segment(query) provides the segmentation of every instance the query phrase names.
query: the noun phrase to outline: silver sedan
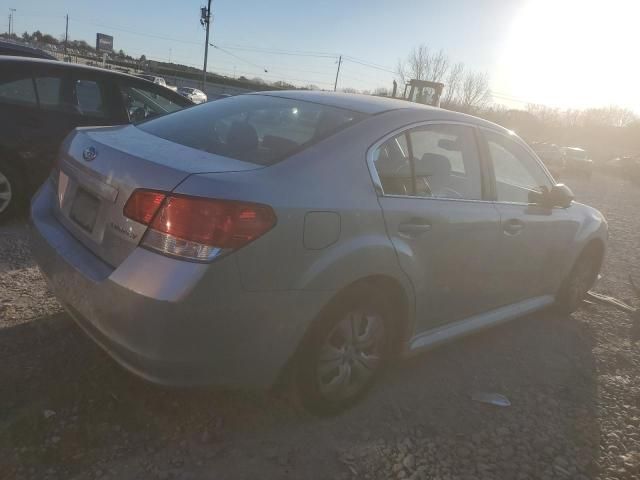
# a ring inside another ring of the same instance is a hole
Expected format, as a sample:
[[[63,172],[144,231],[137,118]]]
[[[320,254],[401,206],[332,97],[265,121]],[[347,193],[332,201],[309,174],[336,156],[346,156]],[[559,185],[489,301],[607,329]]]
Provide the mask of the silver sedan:
[[[608,225],[599,211],[574,201],[568,187],[557,184],[530,148],[510,131],[478,118],[398,100],[353,95],[297,91],[241,95],[194,107],[136,125],[77,129],[64,142],[56,168],[32,201],[33,252],[52,289],[79,326],[125,368],[153,382],[176,385],[270,386],[284,374],[293,379],[306,406],[321,414],[346,408],[364,394],[392,355],[408,356],[441,343],[552,305],[573,312],[596,278],[605,252]]]

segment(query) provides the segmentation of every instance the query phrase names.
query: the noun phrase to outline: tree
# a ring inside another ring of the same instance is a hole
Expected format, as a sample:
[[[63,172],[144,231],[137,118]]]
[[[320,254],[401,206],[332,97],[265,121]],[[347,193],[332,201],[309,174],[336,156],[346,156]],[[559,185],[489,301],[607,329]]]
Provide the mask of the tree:
[[[446,77],[445,83],[444,94],[443,98],[441,99],[441,103],[444,108],[451,108],[458,102],[462,80],[464,75],[464,64],[459,62],[451,66]]]
[[[399,60],[397,67],[396,72],[401,84],[405,84],[411,79],[424,80],[438,82],[442,81],[449,69],[450,65],[449,57],[441,50],[433,53],[424,43],[412,49],[414,50],[406,57],[405,61]]]
[[[43,34],[38,30],[36,30],[32,35],[32,40],[36,42],[41,42],[43,37]]]
[[[467,112],[471,112],[485,106],[490,98],[490,94],[488,78],[485,73],[467,72],[464,76],[461,86],[461,89],[459,103],[462,111]]]
[[[27,42],[31,41],[31,35],[26,31],[24,31],[21,37],[23,41]]]
[[[390,96],[390,94],[389,90],[385,87],[378,87],[373,91],[373,95],[377,96],[381,96],[385,97]]]
[[[147,61],[147,59],[146,55],[142,54],[139,59],[139,61],[143,63]]]
[[[262,85],[266,83],[265,82],[262,78],[256,76],[251,79],[251,82]]]
[[[357,91],[356,89],[351,87],[347,87],[340,90],[344,93],[349,93],[353,94],[357,93]]]
[[[51,35],[49,34],[43,34],[41,40],[43,43],[55,45],[59,43],[57,39]]]

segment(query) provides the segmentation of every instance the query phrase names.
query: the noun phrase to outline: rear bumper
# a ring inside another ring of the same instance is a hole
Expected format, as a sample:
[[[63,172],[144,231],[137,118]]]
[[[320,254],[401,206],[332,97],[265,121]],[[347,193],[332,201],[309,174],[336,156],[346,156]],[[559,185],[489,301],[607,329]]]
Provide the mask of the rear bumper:
[[[55,295],[82,329],[116,361],[130,371],[154,383],[178,386],[211,384],[238,387],[264,387],[274,383],[280,371],[295,350],[308,325],[334,293],[330,292],[247,292],[241,286],[236,262],[232,255],[210,264],[189,263],[166,257],[138,248],[115,269],[104,263],[77,240],[56,220],[51,208],[56,199],[51,184],[47,180],[33,199],[31,210],[32,232],[31,239],[33,255]]]

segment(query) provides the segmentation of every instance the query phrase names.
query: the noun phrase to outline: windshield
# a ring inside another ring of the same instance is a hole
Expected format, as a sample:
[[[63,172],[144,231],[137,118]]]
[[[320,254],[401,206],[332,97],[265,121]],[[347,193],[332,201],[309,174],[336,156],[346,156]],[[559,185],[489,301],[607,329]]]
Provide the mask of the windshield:
[[[224,99],[153,120],[139,125],[142,130],[177,143],[208,152],[263,165],[270,165],[288,156],[321,140],[361,119],[364,115],[353,111],[312,103],[264,95],[244,95]]]

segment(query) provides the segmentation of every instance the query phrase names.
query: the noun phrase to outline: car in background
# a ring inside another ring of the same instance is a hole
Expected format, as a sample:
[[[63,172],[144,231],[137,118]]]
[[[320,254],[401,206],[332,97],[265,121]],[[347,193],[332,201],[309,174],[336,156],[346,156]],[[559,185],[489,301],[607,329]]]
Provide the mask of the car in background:
[[[531,145],[533,149],[548,169],[555,177],[559,177],[564,169],[564,152],[559,145],[547,143],[535,143]]]
[[[0,222],[16,213],[48,175],[61,142],[68,133],[78,126],[115,125],[132,123],[168,113],[194,105],[189,100],[167,89],[132,76],[88,66],[41,59],[5,56],[0,58]]]
[[[591,178],[593,171],[593,161],[589,156],[587,151],[581,148],[575,147],[565,147],[562,149],[564,156],[564,169],[567,173],[585,176],[586,178]]]
[[[163,77],[146,74],[137,74],[136,76],[138,77],[146,80],[174,91],[177,91],[177,87],[168,85]]]
[[[447,341],[554,305],[566,313],[575,310],[598,275],[607,242],[607,224],[599,211],[576,202],[567,186],[557,185],[531,149],[512,132],[482,119],[401,100],[332,92],[280,91],[243,95],[194,107],[136,125],[78,129],[65,139],[54,170],[32,201],[32,253],[52,290],[79,326],[121,365],[149,381],[174,385],[213,384],[238,387],[267,387],[283,379],[293,379],[304,405],[315,413],[335,413],[360,399],[393,355],[410,356]]]
[[[623,178],[637,182],[640,182],[640,155],[627,155],[625,156],[617,157],[606,162],[603,166],[603,171],[617,176]]]
[[[187,98],[196,104],[205,103],[208,99],[206,94],[200,90],[195,88],[187,87],[179,87],[176,92]]]
[[[15,56],[53,60],[57,60],[56,57],[40,49],[16,43],[4,41],[0,41],[0,55]]]

